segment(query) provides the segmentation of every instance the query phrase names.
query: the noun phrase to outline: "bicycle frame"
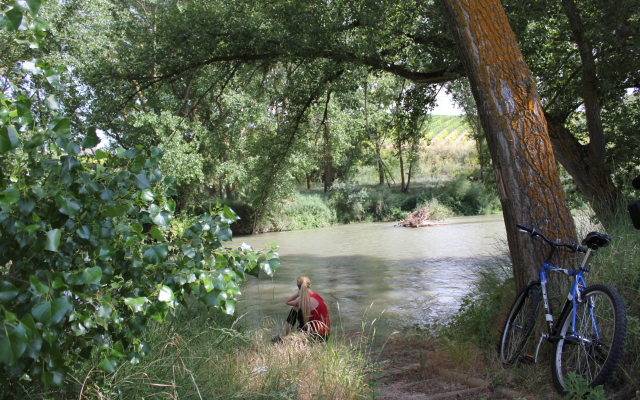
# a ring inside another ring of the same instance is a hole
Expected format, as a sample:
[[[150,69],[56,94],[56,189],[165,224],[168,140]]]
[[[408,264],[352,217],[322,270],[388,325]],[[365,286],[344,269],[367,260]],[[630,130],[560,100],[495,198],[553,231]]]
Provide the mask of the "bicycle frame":
[[[542,334],[536,350],[534,362],[537,362],[540,345],[545,340],[552,342],[564,339],[559,334],[560,327],[555,327],[552,311],[549,301],[547,286],[547,281],[548,272],[559,272],[574,278],[568,295],[558,319],[562,321],[567,312],[572,312],[572,320],[569,334],[565,338],[582,339],[575,336],[575,325],[576,321],[577,305],[581,301],[581,293],[587,286],[583,274],[589,270],[585,268],[592,253],[592,249],[588,248],[581,265],[578,270],[569,270],[553,266],[550,262],[555,252],[556,247],[552,245],[551,251],[543,264],[539,274],[539,278],[543,300],[543,304],[545,311],[545,320],[547,324],[547,333]],[[598,331],[592,316],[592,320],[597,338],[599,339]]]

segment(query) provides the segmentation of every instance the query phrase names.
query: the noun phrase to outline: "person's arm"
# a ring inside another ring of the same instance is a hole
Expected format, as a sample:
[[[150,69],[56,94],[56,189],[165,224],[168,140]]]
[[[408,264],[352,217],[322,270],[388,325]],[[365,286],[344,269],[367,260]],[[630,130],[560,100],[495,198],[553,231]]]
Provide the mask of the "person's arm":
[[[285,303],[290,306],[298,306],[298,302],[297,298],[299,297],[299,292],[297,292],[288,299],[287,299]]]

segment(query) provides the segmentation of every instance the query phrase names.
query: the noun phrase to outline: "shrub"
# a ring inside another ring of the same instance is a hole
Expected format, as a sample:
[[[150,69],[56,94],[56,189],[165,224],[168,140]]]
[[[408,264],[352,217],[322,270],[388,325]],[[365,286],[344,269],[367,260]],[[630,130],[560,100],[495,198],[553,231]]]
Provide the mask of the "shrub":
[[[272,216],[272,224],[276,230],[295,230],[315,228],[332,225],[336,222],[336,213],[323,199],[322,195],[304,195],[298,194],[291,199],[287,200],[276,213]]]
[[[456,215],[480,215],[495,212],[499,207],[499,202],[496,194],[489,192],[481,182],[470,181],[464,178],[459,178],[439,189],[434,191],[434,197],[438,197],[439,201],[453,210]]]
[[[336,181],[333,185],[330,192],[330,202],[336,210],[338,220],[343,223],[358,222],[364,220],[365,204],[369,196],[368,190],[354,182],[348,181]]]

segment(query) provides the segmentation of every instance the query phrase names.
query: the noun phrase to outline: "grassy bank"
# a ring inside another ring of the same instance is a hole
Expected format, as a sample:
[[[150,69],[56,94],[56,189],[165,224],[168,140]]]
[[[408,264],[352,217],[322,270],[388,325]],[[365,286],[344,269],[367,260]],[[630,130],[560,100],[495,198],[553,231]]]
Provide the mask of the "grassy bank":
[[[373,349],[369,335],[353,334],[348,338],[337,330],[326,344],[309,344],[304,336],[288,335],[284,343],[275,345],[271,343],[271,332],[265,329],[248,329],[241,318],[228,316],[209,309],[197,301],[191,301],[184,307],[179,307],[170,322],[163,324],[154,324],[144,336],[153,354],[144,357],[139,364],[121,363],[114,373],[107,374],[97,370],[99,359],[92,360],[85,365],[84,372],[69,377],[64,391],[50,392],[36,384],[13,388],[13,393],[6,392],[1,398],[32,399],[130,399],[153,398],[190,399],[353,399],[372,398],[372,390],[368,384]]]

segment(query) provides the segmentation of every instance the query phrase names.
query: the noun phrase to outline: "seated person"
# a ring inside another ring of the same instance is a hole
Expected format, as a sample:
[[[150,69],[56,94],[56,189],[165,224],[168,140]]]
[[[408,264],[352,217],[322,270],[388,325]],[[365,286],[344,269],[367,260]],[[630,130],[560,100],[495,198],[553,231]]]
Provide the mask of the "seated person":
[[[304,276],[297,277],[298,292],[286,300],[286,304],[292,306],[284,327],[282,335],[287,335],[298,323],[298,329],[310,334],[316,339],[328,340],[330,332],[330,320],[327,307],[321,296],[311,291],[311,283],[308,277]],[[273,343],[281,341],[281,334],[272,339]]]

